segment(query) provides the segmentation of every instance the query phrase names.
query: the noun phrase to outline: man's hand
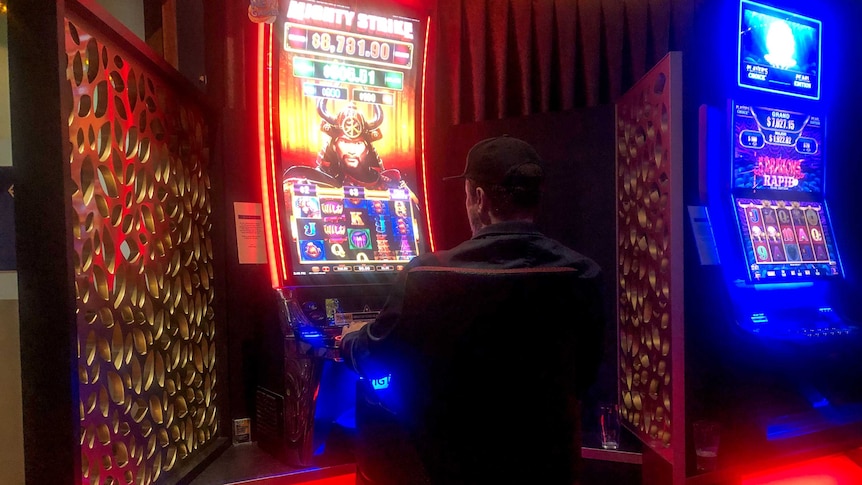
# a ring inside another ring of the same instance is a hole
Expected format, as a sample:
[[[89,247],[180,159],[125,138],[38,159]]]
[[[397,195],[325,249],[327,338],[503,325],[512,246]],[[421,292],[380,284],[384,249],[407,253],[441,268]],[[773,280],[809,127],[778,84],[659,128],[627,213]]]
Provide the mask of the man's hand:
[[[349,324],[342,327],[342,332],[340,338],[342,338],[349,333],[355,332],[359,330],[370,322],[368,321],[360,321],[358,322],[354,322]]]

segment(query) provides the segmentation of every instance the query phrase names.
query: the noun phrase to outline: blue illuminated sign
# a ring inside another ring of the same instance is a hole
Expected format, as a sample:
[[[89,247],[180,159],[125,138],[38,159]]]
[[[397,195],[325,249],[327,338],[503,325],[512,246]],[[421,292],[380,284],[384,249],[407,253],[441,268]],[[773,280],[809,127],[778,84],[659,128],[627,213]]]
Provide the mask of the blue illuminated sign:
[[[372,379],[371,382],[373,389],[378,390],[386,389],[390,386],[391,374],[381,378],[376,379]]]
[[[820,99],[821,68],[821,21],[747,0],[740,3],[738,55],[738,86],[816,100]]]

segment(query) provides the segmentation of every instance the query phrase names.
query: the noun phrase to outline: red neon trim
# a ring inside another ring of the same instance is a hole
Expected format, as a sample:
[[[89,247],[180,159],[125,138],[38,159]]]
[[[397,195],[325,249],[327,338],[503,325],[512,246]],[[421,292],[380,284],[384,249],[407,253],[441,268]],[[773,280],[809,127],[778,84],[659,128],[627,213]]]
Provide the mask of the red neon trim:
[[[265,88],[270,82],[266,80],[267,74],[267,61],[268,53],[265,45],[267,24],[259,24],[258,31],[258,50],[257,54],[258,64],[257,96],[258,106],[258,128],[260,173],[262,194],[262,203],[264,219],[264,229],[268,262],[270,271],[271,283],[273,288],[280,286],[274,245],[275,240],[272,229],[272,212],[270,194],[270,161],[268,157],[267,142],[268,135],[264,117],[266,112],[267,96]]]
[[[431,27],[431,17],[428,16],[426,22],[425,41],[423,51],[422,74],[421,126],[420,135],[422,145],[420,154],[421,160],[422,178],[427,231],[431,251],[435,250],[435,243],[431,223],[430,205],[428,199],[427,170],[425,152],[426,102],[426,75],[428,52],[429,35]]]
[[[276,178],[275,184],[271,189],[271,193],[273,204],[273,210],[275,215],[276,237],[278,254],[277,254],[280,264],[282,281],[286,281],[287,277],[287,269],[286,264],[285,249],[282,241],[283,229],[281,225],[281,215],[277,197],[281,196],[283,192],[283,188]],[[267,118],[269,122],[268,138],[270,159],[274,168],[275,159],[275,149],[274,145],[275,121],[273,104],[273,78],[270,74],[267,78],[268,94],[268,101]],[[266,47],[267,57],[272,64],[272,37],[274,33],[270,28],[271,34],[268,38],[268,42]],[[272,174],[279,173],[273,168]]]

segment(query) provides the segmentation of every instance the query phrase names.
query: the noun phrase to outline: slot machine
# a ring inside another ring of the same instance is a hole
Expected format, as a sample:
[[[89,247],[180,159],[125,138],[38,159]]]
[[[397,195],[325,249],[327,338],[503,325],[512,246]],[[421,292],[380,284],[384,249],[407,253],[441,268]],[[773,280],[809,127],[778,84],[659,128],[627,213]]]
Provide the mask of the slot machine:
[[[688,206],[698,260],[696,281],[714,282],[687,288],[686,338],[695,343],[686,372],[698,394],[687,406],[693,419],[704,417],[722,422],[722,452],[725,463],[742,464],[861,438],[857,425],[862,421],[862,394],[858,388],[859,374],[852,362],[860,350],[860,323],[852,302],[846,298],[847,272],[840,253],[853,244],[842,236],[848,228],[832,217],[827,181],[829,170],[841,171],[838,154],[829,152],[827,105],[821,95],[823,21],[782,5],[742,0],[735,5],[736,51],[730,59],[735,77],[723,91],[725,106],[700,106],[700,160],[697,184],[699,205]],[[730,325],[718,325],[720,318]]]
[[[429,18],[399,3],[310,1],[283,1],[273,25],[262,28],[259,37],[260,152],[266,239],[273,291],[280,308],[281,342],[272,343],[279,378],[257,389],[256,404],[259,444],[296,467],[323,466],[351,461],[356,376],[340,363],[336,341],[344,326],[373,320],[386,298],[390,284],[406,263],[429,248],[426,209],[423,205],[422,125],[423,79]]]

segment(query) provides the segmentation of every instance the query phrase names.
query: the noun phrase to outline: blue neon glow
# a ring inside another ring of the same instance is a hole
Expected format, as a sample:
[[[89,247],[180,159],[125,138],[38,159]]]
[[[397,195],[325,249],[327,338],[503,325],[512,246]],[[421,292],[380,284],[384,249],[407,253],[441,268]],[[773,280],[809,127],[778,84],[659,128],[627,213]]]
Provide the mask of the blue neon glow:
[[[325,452],[326,448],[326,444],[325,442],[321,442],[317,448],[313,451],[313,455],[316,456],[322,456]]]
[[[750,285],[742,281],[737,281],[737,287],[748,287],[752,288],[756,291],[766,291],[783,290],[804,288],[813,286],[813,282],[784,283],[763,283]]]
[[[356,411],[355,407],[351,407],[346,410],[334,420],[334,423],[339,425],[347,429],[356,429]]]
[[[296,333],[300,340],[308,340],[323,339],[323,333],[318,329],[310,325],[306,325],[301,327],[297,328]]]
[[[826,403],[815,407],[811,410],[797,415],[782,416],[775,419],[767,425],[766,430],[767,440],[773,441],[802,436],[832,428],[859,422],[862,418],[862,404],[835,405],[826,401]]]
[[[348,429],[355,427],[355,417],[354,419],[356,396],[355,391],[357,378],[355,373],[342,363],[331,361],[325,361],[323,366],[318,394],[315,406],[315,427],[320,426],[320,438],[324,440],[333,424]]]
[[[808,386],[803,386],[802,391],[806,398],[811,404],[813,408],[824,408],[830,404],[828,399],[819,391],[815,388]]]

